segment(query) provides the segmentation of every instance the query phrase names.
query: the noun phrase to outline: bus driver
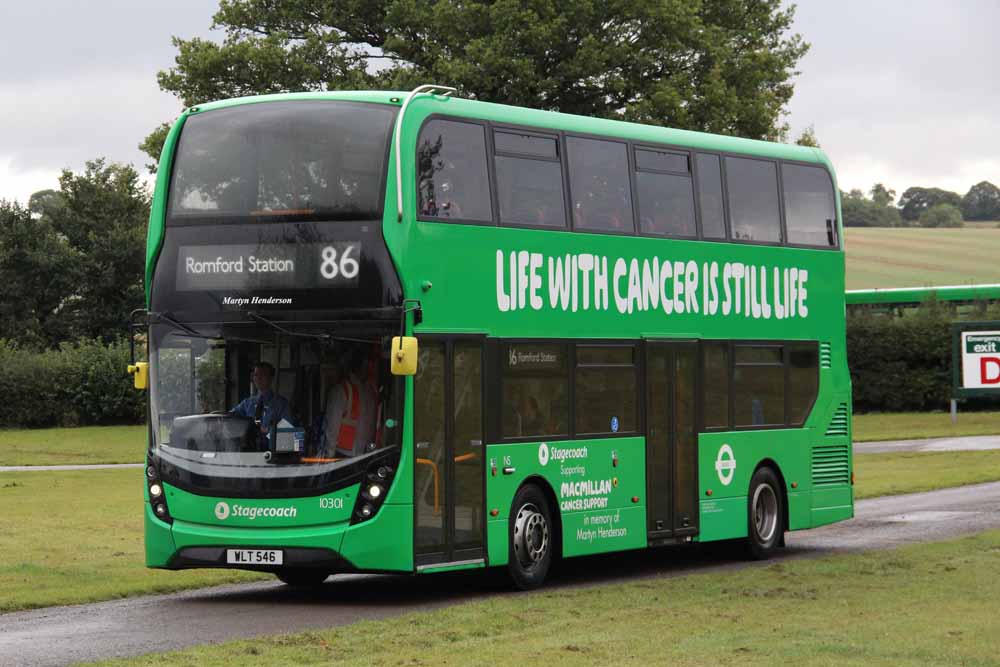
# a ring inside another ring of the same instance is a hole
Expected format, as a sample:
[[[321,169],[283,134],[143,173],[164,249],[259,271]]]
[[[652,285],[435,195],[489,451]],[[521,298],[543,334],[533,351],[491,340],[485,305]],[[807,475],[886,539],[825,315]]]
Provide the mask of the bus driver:
[[[260,433],[266,435],[271,428],[288,415],[288,401],[272,390],[275,373],[274,366],[267,362],[260,362],[254,365],[252,376],[252,381],[257,390],[257,394],[248,397],[231,409],[230,413],[253,419],[260,429]]]

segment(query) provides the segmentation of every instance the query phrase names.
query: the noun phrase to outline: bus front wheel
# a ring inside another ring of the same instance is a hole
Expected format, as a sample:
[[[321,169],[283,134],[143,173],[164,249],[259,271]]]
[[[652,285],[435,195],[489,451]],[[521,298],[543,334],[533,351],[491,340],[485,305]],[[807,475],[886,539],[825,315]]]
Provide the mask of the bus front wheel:
[[[548,500],[537,486],[529,485],[521,488],[515,496],[509,522],[509,545],[508,572],[515,585],[522,590],[536,589],[543,584],[552,562],[554,538],[554,526]]]
[[[278,579],[287,585],[295,587],[312,587],[321,585],[329,576],[328,572],[320,570],[302,569],[286,569],[274,573]]]
[[[784,530],[783,521],[783,503],[779,480],[774,471],[767,467],[762,467],[755,472],[751,480],[748,498],[748,527],[747,550],[750,557],[757,560],[767,559],[772,555],[781,542]]]

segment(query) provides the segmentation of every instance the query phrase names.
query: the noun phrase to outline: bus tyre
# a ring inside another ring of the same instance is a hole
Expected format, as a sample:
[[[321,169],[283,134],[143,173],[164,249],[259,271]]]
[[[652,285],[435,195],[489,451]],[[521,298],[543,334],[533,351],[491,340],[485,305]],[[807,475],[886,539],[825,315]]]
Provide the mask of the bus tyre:
[[[751,480],[748,498],[748,537],[747,541],[748,555],[753,559],[760,560],[769,558],[782,541],[784,531],[783,522],[784,513],[782,495],[778,478],[771,468],[763,467],[756,471]]]
[[[303,569],[285,569],[275,573],[278,579],[289,586],[306,588],[319,586],[329,577],[329,573],[323,570]]]
[[[550,568],[553,556],[554,526],[548,500],[537,486],[528,485],[521,488],[515,496],[509,521],[509,547],[508,572],[515,585],[522,590],[534,589],[542,585]]]

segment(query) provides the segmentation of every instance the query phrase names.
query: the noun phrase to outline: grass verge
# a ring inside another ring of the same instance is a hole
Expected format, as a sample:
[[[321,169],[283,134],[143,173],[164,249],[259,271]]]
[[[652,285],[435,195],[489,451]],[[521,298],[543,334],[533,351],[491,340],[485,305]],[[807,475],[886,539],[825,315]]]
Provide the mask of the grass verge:
[[[144,594],[160,593],[201,586],[250,580],[267,576],[227,570],[197,570],[181,572],[152,571],[145,568],[143,542],[143,479],[141,470],[98,470],[94,471],[1,473],[0,479],[0,612],[62,604],[90,602]]]
[[[929,412],[927,413],[885,413],[857,414],[853,416],[853,437],[856,442],[915,439],[938,437],[953,437],[979,435],[1000,435],[1000,412],[959,413],[957,424],[952,424],[950,414],[945,412]]]
[[[1000,450],[939,452],[916,452],[856,454],[854,458],[854,467],[856,478],[855,499],[919,492],[1000,480]]]
[[[861,554],[792,561],[736,570],[500,597],[440,610],[327,630],[241,641],[95,664],[106,665],[252,666],[355,665],[483,665],[544,664],[550,667],[586,664],[766,665],[781,664],[887,665],[961,664],[994,666],[1000,643],[991,611],[1000,595],[1000,579],[982,575],[1000,565],[1000,530],[965,539]]]
[[[0,429],[0,466],[24,465],[59,465],[82,464],[143,463],[146,444],[146,426],[118,426],[32,429]]]

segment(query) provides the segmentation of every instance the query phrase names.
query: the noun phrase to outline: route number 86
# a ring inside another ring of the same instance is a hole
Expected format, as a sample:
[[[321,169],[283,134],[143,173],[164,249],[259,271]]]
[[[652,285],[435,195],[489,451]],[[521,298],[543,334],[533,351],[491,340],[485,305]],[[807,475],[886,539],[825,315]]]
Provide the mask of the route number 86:
[[[338,260],[338,253],[336,248],[332,246],[328,246],[324,247],[321,253],[322,262],[320,268],[321,275],[326,279],[333,279],[341,276],[346,279],[353,279],[358,275],[359,269],[359,262],[350,255],[355,249],[355,245],[348,245],[340,255]]]

